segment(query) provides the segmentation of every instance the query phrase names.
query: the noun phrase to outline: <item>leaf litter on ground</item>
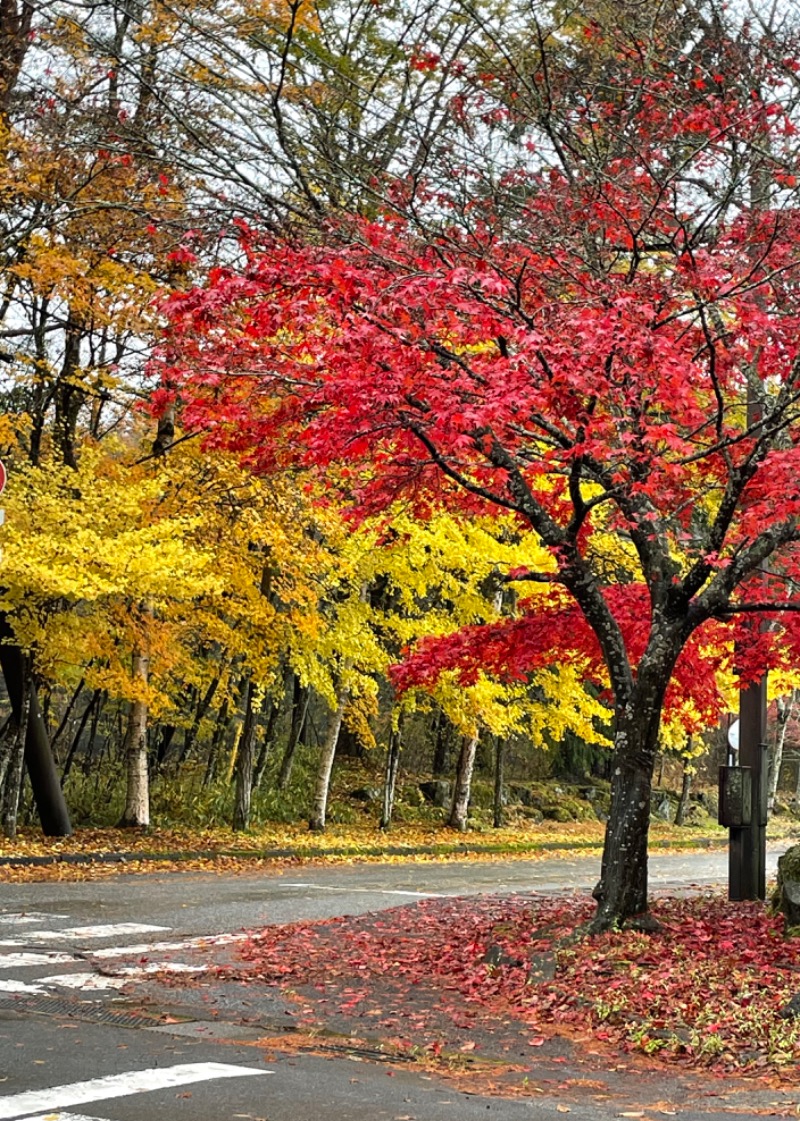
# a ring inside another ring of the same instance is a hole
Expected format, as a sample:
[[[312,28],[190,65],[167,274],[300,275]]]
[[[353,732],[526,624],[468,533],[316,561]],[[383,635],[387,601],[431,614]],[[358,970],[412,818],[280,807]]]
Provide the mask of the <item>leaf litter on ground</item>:
[[[732,903],[716,895],[658,899],[653,909],[662,929],[655,934],[627,929],[589,937],[583,931],[592,911],[591,901],[577,896],[449,899],[432,899],[380,913],[271,927],[251,935],[239,951],[241,962],[218,970],[216,975],[258,985],[277,986],[298,1001],[303,1024],[324,1023],[338,1031],[354,1021],[415,1052],[435,1056],[447,1050],[465,1052],[496,1045],[510,1025],[516,1026],[515,1047],[523,1030],[529,1047],[538,1049],[556,1036],[647,1055],[660,1062],[704,1067],[722,1073],[780,1073],[781,1081],[795,1078],[800,1051],[800,1021],[780,1014],[800,986],[800,941],[784,937],[783,920],[758,903]],[[542,960],[553,961],[549,972],[538,968]]]
[[[186,827],[156,827],[146,830],[85,828],[66,838],[47,838],[33,828],[22,829],[13,840],[0,838],[0,882],[94,879],[124,873],[161,871],[170,868],[233,871],[300,860],[333,863],[364,861],[387,863],[409,860],[474,860],[550,858],[600,850],[605,828],[599,821],[574,823],[543,822],[537,825],[461,833],[442,827],[399,825],[386,834],[372,825],[332,826],[322,835],[300,825],[267,825],[244,833],[221,827],[199,830]],[[654,842],[666,849],[674,846],[682,851],[723,839],[724,835],[659,825],[651,830]],[[25,864],[30,859],[49,863]]]

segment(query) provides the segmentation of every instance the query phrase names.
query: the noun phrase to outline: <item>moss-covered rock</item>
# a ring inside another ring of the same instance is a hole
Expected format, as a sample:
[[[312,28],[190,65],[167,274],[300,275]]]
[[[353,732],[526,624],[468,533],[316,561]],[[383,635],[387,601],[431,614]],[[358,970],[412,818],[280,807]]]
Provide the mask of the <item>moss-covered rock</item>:
[[[776,887],[771,899],[771,903],[774,910],[785,915],[787,932],[791,929],[794,934],[794,928],[800,927],[800,845],[793,845],[778,859],[777,880]]]

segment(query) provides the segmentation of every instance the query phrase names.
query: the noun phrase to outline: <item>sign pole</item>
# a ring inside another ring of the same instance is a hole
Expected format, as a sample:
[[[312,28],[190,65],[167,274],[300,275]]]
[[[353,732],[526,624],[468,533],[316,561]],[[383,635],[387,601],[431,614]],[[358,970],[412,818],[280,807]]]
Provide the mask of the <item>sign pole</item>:
[[[738,865],[738,895],[729,894],[731,899],[748,900],[762,900],[766,898],[766,836],[767,778],[766,755],[767,680],[766,675],[740,692],[740,759],[742,767],[750,767],[752,788],[751,824],[742,830],[740,851],[737,855]]]

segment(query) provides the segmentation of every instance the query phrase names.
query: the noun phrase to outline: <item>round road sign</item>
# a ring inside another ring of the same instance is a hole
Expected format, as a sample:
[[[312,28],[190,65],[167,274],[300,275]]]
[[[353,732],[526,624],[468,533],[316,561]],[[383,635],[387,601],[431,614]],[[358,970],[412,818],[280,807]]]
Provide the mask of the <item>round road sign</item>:
[[[727,736],[728,744],[734,751],[738,751],[739,747],[740,733],[740,722],[737,718],[730,725],[728,729]]]

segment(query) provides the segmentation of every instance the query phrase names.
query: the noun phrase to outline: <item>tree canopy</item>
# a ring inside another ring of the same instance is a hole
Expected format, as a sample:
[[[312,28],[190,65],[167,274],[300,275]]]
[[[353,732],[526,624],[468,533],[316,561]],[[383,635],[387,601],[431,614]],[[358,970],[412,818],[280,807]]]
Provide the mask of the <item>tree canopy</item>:
[[[725,26],[721,13],[679,8],[648,24],[613,28],[591,15],[569,31],[528,22],[523,55],[514,22],[510,38],[482,25],[492,69],[462,61],[469,80],[455,110],[464,127],[430,179],[401,178],[378,216],[335,215],[306,237],[244,232],[245,265],[212,269],[205,284],[164,302],[171,330],[159,357],[165,398],[177,393],[188,425],[210,429],[261,471],[299,462],[323,470],[346,463],[342,491],[356,514],[375,513],[405,495],[421,517],[437,502],[472,515],[508,511],[547,548],[549,564],[503,575],[551,587],[546,613],[539,598],[497,627],[426,646],[398,679],[418,683],[438,668],[486,669],[514,680],[565,647],[601,666],[614,699],[616,784],[600,885],[598,923],[605,926],[646,910],[646,840],[651,775],[669,682],[705,711],[720,703],[710,683],[720,663],[720,641],[732,616],[758,610],[773,623],[752,636],[736,667],[746,677],[795,656],[794,587],[798,577],[798,291],[799,255],[794,42],[776,45],[755,26]],[[627,544],[626,565],[610,574],[599,541],[608,533]],[[482,158],[467,162],[462,155],[473,141]]]

